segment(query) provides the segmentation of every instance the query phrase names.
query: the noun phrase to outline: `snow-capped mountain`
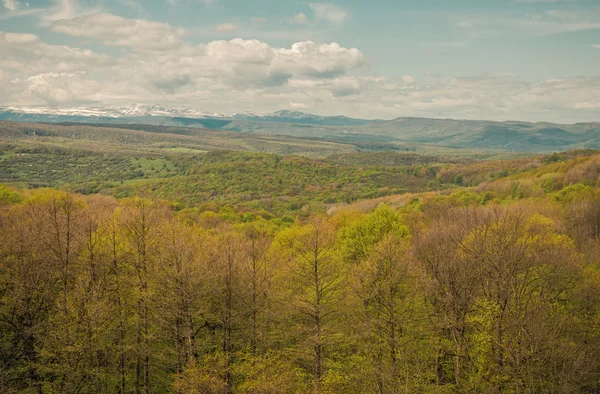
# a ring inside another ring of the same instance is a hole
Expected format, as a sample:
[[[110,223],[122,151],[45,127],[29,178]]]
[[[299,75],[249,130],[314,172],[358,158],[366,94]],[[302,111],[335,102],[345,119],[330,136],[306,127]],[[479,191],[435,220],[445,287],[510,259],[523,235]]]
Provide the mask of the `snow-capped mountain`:
[[[168,125],[203,125],[202,120],[237,121],[270,122],[298,123],[319,125],[338,126],[357,125],[369,123],[370,121],[339,116],[329,117],[319,116],[297,111],[282,110],[271,113],[243,112],[228,114],[201,111],[188,108],[178,108],[160,105],[135,104],[125,107],[81,107],[61,108],[39,107],[16,107],[0,108],[0,120],[5,120],[31,122],[71,122],[144,123]]]
[[[0,109],[0,113],[12,113],[26,115],[42,115],[65,116],[101,117],[112,117],[116,118],[123,115],[120,111],[116,111],[112,108],[92,107],[53,108],[41,107],[7,107],[9,108]]]
[[[250,111],[246,111],[244,112],[234,113],[230,115],[232,118],[236,119],[240,119],[257,118],[269,116],[269,114],[267,113],[262,113]]]
[[[326,117],[316,116],[318,115],[313,115],[298,111],[285,110],[281,110],[268,115],[271,117],[283,118],[292,119],[300,119],[319,118],[323,119]]]
[[[187,108],[176,108],[159,105],[134,104],[126,107],[83,107],[61,108],[37,107],[7,107],[3,112],[10,112],[23,114],[40,115],[69,116],[110,117],[108,118],[136,117],[152,116],[169,117],[203,118],[210,117],[227,117],[226,115],[199,111]]]

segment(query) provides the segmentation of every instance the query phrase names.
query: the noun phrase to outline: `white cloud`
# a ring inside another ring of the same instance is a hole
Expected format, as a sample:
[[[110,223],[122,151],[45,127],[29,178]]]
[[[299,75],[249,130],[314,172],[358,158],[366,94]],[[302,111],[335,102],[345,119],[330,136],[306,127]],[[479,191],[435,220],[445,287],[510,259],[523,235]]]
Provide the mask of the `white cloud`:
[[[233,32],[237,30],[238,30],[238,26],[232,23],[225,23],[223,24],[217,25],[215,29],[216,31],[221,33],[226,32]]]
[[[600,44],[591,44],[590,46],[593,48],[600,49]]]
[[[12,45],[14,44],[18,45],[22,45],[31,44],[38,41],[39,37],[35,35],[31,34],[13,33],[0,32],[0,46]]]
[[[123,105],[140,102],[185,106],[210,111],[229,112],[249,110],[272,111],[285,106],[325,114],[345,114],[351,116],[371,118],[391,118],[402,116],[573,121],[597,120],[600,91],[600,76],[536,81],[525,81],[514,75],[491,74],[465,78],[448,78],[436,77],[437,81],[425,83],[410,76],[391,79],[369,75],[364,55],[359,49],[344,47],[336,43],[299,42],[284,48],[273,46],[263,41],[242,39],[220,40],[194,45],[185,42],[185,31],[164,23],[130,19],[104,13],[96,13],[54,22],[51,27],[54,32],[93,39],[108,45],[120,47],[117,55],[108,55],[81,48],[48,44],[34,34],[0,33],[0,105]]]
[[[317,44],[311,41],[294,43],[290,49],[279,49],[276,51],[278,63],[301,74],[318,78],[328,78],[342,75],[353,69],[361,68],[365,62],[363,54],[356,48],[347,49],[336,43],[326,44]]]
[[[14,11],[18,9],[20,5],[19,1],[17,0],[3,0],[3,4],[5,8],[11,11]]]
[[[414,77],[406,75],[407,76],[403,76],[400,78],[403,83],[407,85],[411,85],[415,83],[416,83],[416,81]]]
[[[289,18],[284,18],[282,21],[286,23],[297,24],[305,24],[309,23],[309,20],[307,16],[302,12],[299,13]]]
[[[306,104],[294,102],[289,102],[289,107],[293,109],[307,109],[308,107]]]
[[[98,7],[88,9],[88,8],[81,5],[78,0],[50,0],[54,5],[44,10],[42,17],[43,23],[47,25],[56,21],[72,19],[73,18],[98,11]]]
[[[297,43],[288,48],[277,48],[257,40],[214,41],[204,44],[191,46],[181,43],[173,46],[157,43],[139,48],[138,43],[142,43],[142,37],[153,37],[162,30],[172,31],[169,26],[151,25],[152,29],[135,24],[125,23],[118,18],[94,15],[83,19],[89,23],[85,31],[79,28],[82,21],[77,18],[67,24],[57,22],[58,30],[75,36],[102,37],[103,42],[123,46],[126,53],[117,58],[83,49],[46,44],[37,36],[28,34],[0,33],[0,67],[2,75],[0,104],[40,104],[59,105],[107,100],[111,102],[143,101],[150,97],[160,101],[186,97],[201,97],[202,91],[213,96],[228,96],[230,92],[239,92],[231,99],[247,93],[283,89],[292,81],[317,81],[325,87],[327,80],[341,77],[362,66],[364,62],[362,53],[354,48],[345,48],[335,43],[319,44],[310,41]],[[294,103],[303,100],[286,100]]]
[[[266,23],[268,21],[267,18],[263,17],[254,17],[250,18],[251,21],[257,23]]]
[[[596,101],[592,102],[580,102],[575,104],[574,107],[574,108],[579,109],[600,109],[600,101]]]
[[[105,45],[131,47],[137,50],[143,49],[152,50],[164,50],[171,49],[181,46],[181,37],[185,32],[181,29],[174,28],[165,23],[142,20],[127,19],[120,16],[104,13],[97,13],[69,19],[56,21],[50,26],[54,32],[79,37],[86,37],[98,39]]]
[[[316,19],[321,20],[325,20],[329,22],[338,24],[343,23],[348,16],[348,14],[345,10],[340,7],[336,5],[324,3],[310,3],[309,6],[313,10]]]

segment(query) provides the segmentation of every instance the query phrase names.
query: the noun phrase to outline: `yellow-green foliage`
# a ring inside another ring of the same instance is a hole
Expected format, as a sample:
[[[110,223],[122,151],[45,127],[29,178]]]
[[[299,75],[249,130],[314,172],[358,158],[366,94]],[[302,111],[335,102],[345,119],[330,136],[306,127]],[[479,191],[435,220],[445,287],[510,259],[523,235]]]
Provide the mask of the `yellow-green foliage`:
[[[6,186],[2,185],[0,185],[0,205],[5,205],[14,204],[22,201],[23,199],[21,195],[10,188]]]
[[[565,153],[544,159],[520,159],[504,169],[496,162],[452,165],[434,174],[423,164],[393,178],[394,170],[362,169],[360,174],[328,162],[264,155],[243,155],[229,152],[207,155],[201,163],[187,164],[196,173],[162,184],[144,183],[145,195],[119,199],[103,195],[84,196],[53,189],[22,190],[0,185],[0,392],[103,392],[262,393],[425,393],[476,392],[541,393],[594,392],[600,377],[600,205],[595,154]],[[367,196],[387,179],[455,178],[461,172],[465,186],[486,179],[475,188],[463,187],[370,200],[330,210],[331,215],[315,214],[309,203],[324,202],[327,187],[338,197],[362,190]],[[256,175],[240,178],[245,158],[257,174],[287,174],[280,187],[264,183],[259,190],[291,191],[301,181],[308,191],[298,199],[280,194],[281,200],[298,206],[279,215],[252,196]],[[156,195],[172,196],[193,185],[177,184],[196,176],[208,181],[224,180],[212,197],[203,193],[189,206],[158,199]],[[335,178],[333,185],[316,185]]]
[[[404,225],[400,216],[389,207],[382,204],[371,214],[358,214],[348,220],[341,228],[339,235],[342,245],[342,253],[345,259],[350,262],[356,262],[366,257],[370,252],[373,247],[387,235],[391,234],[400,239],[409,239],[409,233],[408,228]]]

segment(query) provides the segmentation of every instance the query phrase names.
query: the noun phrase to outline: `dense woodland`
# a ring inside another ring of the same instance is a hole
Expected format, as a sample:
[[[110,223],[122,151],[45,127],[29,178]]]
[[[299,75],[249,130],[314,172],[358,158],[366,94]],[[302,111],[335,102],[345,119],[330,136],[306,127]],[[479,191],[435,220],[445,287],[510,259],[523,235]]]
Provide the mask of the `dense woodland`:
[[[290,221],[248,216],[228,208],[210,215],[175,210],[173,204],[154,198],[117,199],[101,195],[83,196],[50,189],[31,191],[2,187],[0,221],[0,391],[50,393],[78,392],[287,393],[513,392],[517,393],[600,392],[600,204],[597,181],[564,186],[560,191],[537,197],[509,197],[503,202],[438,194],[417,196],[399,209],[381,203],[373,210],[340,209],[332,215],[315,215]]]
[[[5,129],[16,133],[0,146],[0,174],[5,185],[0,185],[0,392],[5,393],[433,393],[600,393],[600,154],[595,151],[580,151],[498,160],[480,160],[479,153],[451,158],[400,152],[359,152],[313,157],[225,151],[202,153],[192,149],[139,144],[128,151],[107,133],[99,143],[62,140],[65,127],[35,125],[33,131],[56,132],[58,136],[24,138],[25,126]]]

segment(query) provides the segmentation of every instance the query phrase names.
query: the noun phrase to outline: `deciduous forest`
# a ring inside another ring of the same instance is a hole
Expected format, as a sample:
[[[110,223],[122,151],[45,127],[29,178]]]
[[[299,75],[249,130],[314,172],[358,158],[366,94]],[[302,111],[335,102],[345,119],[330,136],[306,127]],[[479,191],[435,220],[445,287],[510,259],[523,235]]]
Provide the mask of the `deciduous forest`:
[[[249,141],[258,137],[220,134],[184,137],[196,144],[219,141],[206,152],[169,145],[179,135],[114,129],[96,135],[84,127],[7,124],[0,163],[0,325],[0,393],[468,393],[599,393],[600,385],[600,154],[590,150],[519,156],[476,151],[346,152],[348,146],[330,156],[327,143],[288,139],[286,143],[302,156],[219,150],[243,137]]]
[[[66,392],[291,393],[512,392],[516,393],[597,392],[600,388],[600,204],[596,187],[579,183],[537,198],[507,197],[507,201],[455,198],[450,194],[422,195],[397,208],[385,203],[363,210],[351,205],[337,211],[289,220],[246,216],[231,209],[209,214],[180,214],[171,202],[141,196],[122,199],[99,195],[85,196],[53,189],[27,190],[2,187],[0,218],[0,392],[62,393]]]
[[[600,0],[0,0],[0,394],[600,394]]]

